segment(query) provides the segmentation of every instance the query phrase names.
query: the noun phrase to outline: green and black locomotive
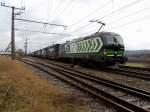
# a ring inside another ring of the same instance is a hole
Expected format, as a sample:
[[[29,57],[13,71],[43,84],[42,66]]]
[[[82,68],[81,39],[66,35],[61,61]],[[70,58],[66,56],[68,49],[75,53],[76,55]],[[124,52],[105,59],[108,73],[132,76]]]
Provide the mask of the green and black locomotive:
[[[125,63],[127,59],[126,58],[124,55],[124,45],[122,37],[119,34],[111,32],[99,32],[101,33],[96,33],[92,35],[86,37],[75,39],[71,41],[67,41],[66,43],[60,44],[56,44],[31,53],[32,55],[37,56],[49,58],[55,58],[63,60],[69,60],[71,61],[81,63],[79,62],[91,63],[108,64]]]

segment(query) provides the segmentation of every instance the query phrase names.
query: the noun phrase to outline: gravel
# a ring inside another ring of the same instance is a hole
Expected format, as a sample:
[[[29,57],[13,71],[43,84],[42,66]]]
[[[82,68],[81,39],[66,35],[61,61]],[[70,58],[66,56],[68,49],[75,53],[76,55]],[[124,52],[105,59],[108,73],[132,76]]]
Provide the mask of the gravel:
[[[89,110],[89,112],[114,112],[115,110],[111,107],[105,105],[101,102],[98,100],[94,99],[88,94],[67,83],[60,80],[44,72],[42,72],[37,69],[30,66],[30,68],[36,71],[40,76],[57,85],[61,87],[68,92],[72,93],[79,94],[79,95],[88,106]],[[138,79],[125,76],[118,75],[113,73],[108,73],[97,70],[84,68],[78,65],[72,66],[74,65],[68,64],[66,64],[58,62],[50,61],[48,59],[48,63],[49,62],[55,63],[62,66],[65,66],[76,69],[76,70],[83,71],[86,73],[97,76],[104,79],[112,81],[123,84],[132,86],[138,88],[143,89],[147,91],[150,91],[150,82]],[[112,95],[113,93],[113,91],[116,95],[116,90],[115,92],[110,89],[106,87],[107,88],[104,88],[103,87],[99,85],[98,88],[102,88],[104,89],[102,90],[109,91]],[[139,103],[139,105],[142,105],[149,102],[140,101],[138,102],[135,100],[136,101],[132,103],[136,104]],[[132,98],[132,96],[124,96],[129,97],[125,99],[133,100],[132,99],[134,100],[134,98]],[[123,93],[118,91],[118,95],[123,95],[121,94]],[[58,73],[56,72],[52,70],[53,72],[54,73]],[[93,85],[97,85],[95,84],[93,83]],[[91,83],[90,81],[89,83]]]
[[[68,64],[57,62],[52,61],[48,60],[47,62],[51,63],[49,62],[55,63],[62,66],[68,66],[66,67],[74,68],[76,70],[84,72],[83,71],[86,73],[97,76],[104,79],[112,81],[123,84],[132,86],[133,87],[139,88],[140,89],[145,90],[150,92],[150,81],[147,81],[139,79],[126,76],[123,76],[112,73],[108,73],[98,70],[91,69],[87,68],[84,68],[78,65],[76,65],[72,67],[72,65],[70,64]]]
[[[91,98],[93,97],[89,94],[84,92],[85,91],[80,91],[79,89],[74,86],[70,85],[70,84],[63,81],[54,77],[54,76],[49,75],[49,74],[42,71],[36,68],[29,65],[25,65],[27,64],[24,65],[36,72],[37,74],[38,75],[43,78],[47,80],[51,83],[53,83],[53,84],[58,86],[63,89],[67,92],[75,94],[79,94],[78,95],[83,101],[87,105],[89,112],[113,112],[117,111],[108,105],[106,105],[102,102],[101,101],[94,98]],[[56,72],[52,70],[53,73],[57,73]]]

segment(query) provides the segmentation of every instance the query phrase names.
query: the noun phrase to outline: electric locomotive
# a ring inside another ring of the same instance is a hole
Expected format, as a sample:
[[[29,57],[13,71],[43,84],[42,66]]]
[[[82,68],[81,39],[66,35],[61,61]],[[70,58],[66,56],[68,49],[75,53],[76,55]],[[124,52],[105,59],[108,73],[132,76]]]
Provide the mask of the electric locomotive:
[[[79,62],[92,63],[107,64],[107,65],[119,63],[124,63],[128,60],[127,59],[124,55],[124,45],[122,37],[118,34],[113,32],[100,32],[89,36],[72,40],[73,41],[68,41],[62,44],[58,44],[51,46],[48,47],[32,53],[34,55],[38,54],[38,56],[40,56],[50,58],[57,58],[61,60],[70,60],[73,62]]]
[[[62,58],[62,57],[65,58],[71,59],[77,61],[82,61],[86,62],[86,61],[90,62],[105,63],[110,64],[119,63],[123,63],[127,60],[126,59],[124,56],[124,44],[122,38],[119,34],[111,32],[99,32],[101,33],[96,33],[87,37],[76,39],[69,42],[64,43],[59,46],[59,57]]]

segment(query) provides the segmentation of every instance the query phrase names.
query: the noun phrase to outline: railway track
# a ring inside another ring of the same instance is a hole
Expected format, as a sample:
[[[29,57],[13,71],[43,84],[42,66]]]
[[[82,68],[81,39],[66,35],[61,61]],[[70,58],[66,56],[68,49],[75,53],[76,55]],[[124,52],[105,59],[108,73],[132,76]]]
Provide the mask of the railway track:
[[[38,59],[33,59],[32,57],[32,60],[20,60],[23,61],[25,63],[29,64],[39,69],[64,81],[68,82],[73,85],[89,93],[95,97],[100,99],[113,106],[119,111],[124,112],[150,112],[150,93],[139,89],[124,85],[110,81],[103,79],[100,78],[74,69],[63,66],[58,65],[54,64],[47,63]],[[54,74],[54,73],[50,71],[53,70],[59,74]]]
[[[129,66],[123,65],[119,65],[119,67],[124,68],[128,68],[140,70],[150,71],[150,68],[139,67]]]
[[[119,68],[114,68],[110,67],[104,68],[96,68],[96,70],[104,71],[104,72],[117,74],[118,75],[126,76],[134,78],[141,79],[146,81],[150,81],[150,69],[148,68],[133,67],[119,65]],[[39,59],[44,60],[44,58],[36,58]],[[54,62],[53,64],[55,64]]]
[[[150,68],[146,68],[136,67],[121,65],[119,65],[119,67],[124,69],[131,70],[139,72],[142,72],[150,74]]]
[[[146,71],[142,69],[137,69],[139,70],[128,67],[122,67],[120,68],[105,68],[104,71],[114,73],[120,75],[122,75],[135,78],[144,80],[149,81],[150,81],[150,71],[146,70],[148,71]]]

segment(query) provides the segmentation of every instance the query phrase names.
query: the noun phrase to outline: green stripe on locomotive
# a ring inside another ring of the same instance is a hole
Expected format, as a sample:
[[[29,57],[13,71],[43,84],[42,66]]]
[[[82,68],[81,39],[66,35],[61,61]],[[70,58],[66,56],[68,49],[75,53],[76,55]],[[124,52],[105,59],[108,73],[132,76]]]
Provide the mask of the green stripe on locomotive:
[[[96,38],[85,39],[80,41],[67,43],[66,48],[67,49],[69,49],[67,53],[67,54],[74,53],[76,54],[81,53],[95,53],[99,52],[101,48],[103,45],[103,44],[100,37],[94,37]]]
[[[68,58],[69,57],[80,58],[88,58],[95,57],[99,57],[104,55],[102,51],[101,50],[101,49],[103,45],[102,41],[100,37],[94,37],[96,38],[92,38],[84,39],[79,41],[67,43],[67,46],[66,44],[65,49],[69,49],[67,53]]]
[[[109,49],[107,49],[105,53],[106,56],[123,56],[124,54],[124,50],[120,50],[116,51]]]

